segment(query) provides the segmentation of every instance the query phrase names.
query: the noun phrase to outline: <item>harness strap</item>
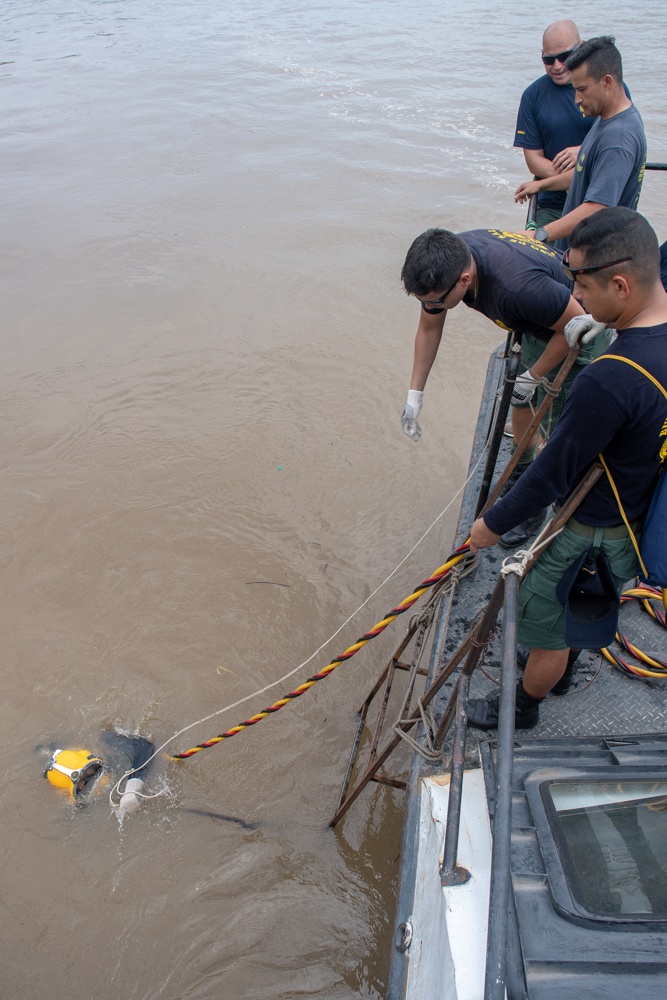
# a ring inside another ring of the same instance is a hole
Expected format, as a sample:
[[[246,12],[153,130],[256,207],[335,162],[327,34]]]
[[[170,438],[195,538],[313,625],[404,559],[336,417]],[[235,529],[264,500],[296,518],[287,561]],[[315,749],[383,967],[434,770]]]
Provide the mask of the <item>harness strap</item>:
[[[628,520],[621,501],[620,496],[607,464],[601,452],[599,458],[604,468],[623,520],[631,539],[644,575],[648,576],[647,568],[642,558],[637,540]],[[613,354],[605,354],[595,359],[593,363],[606,359],[617,360],[629,365],[644,375],[663,395],[667,400],[667,391],[658,380],[639,364],[625,357]]]
[[[631,366],[641,373],[655,385],[667,400],[667,391],[658,380],[639,364],[625,357],[613,354],[602,354],[591,363],[594,363],[606,359],[621,361]]]

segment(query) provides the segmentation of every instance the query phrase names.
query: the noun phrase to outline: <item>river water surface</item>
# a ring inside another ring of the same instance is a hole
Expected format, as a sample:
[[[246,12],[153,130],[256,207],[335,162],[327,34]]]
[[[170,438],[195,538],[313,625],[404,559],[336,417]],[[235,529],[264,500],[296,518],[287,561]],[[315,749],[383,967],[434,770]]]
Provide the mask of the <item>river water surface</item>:
[[[418,311],[402,292],[398,275],[408,245],[427,226],[522,228],[524,210],[513,206],[512,191],[525,176],[522,155],[511,147],[519,93],[540,71],[540,34],[551,19],[580,13],[580,5],[428,0],[300,0],[4,0],[1,10],[2,148],[2,602],[2,996],[30,1000],[383,997],[387,975],[400,847],[401,793],[377,786],[365,792],[335,832],[328,830],[354,729],[354,712],[405,628],[402,623],[280,714],[184,763],[157,762],[147,788],[168,790],[120,827],[102,799],[75,813],[41,776],[43,745],[100,747],[100,731],[114,725],[164,741],[179,729],[274,682],[311,655],[369,596],[409,551],[462,485],[488,353],[500,338],[490,323],[463,307],[452,316],[426,395],[422,439],[416,446],[399,430]],[[615,33],[632,93],[646,123],[650,160],[667,160],[664,3],[648,1],[637,10],[614,0],[586,4],[583,34]],[[279,697],[352,643],[448,556],[456,503],[396,575],[311,663],[286,683],[188,732],[167,749],[180,750],[229,728]],[[640,207],[667,239],[667,175],[648,174]],[[185,810],[215,811],[244,819],[252,829]]]

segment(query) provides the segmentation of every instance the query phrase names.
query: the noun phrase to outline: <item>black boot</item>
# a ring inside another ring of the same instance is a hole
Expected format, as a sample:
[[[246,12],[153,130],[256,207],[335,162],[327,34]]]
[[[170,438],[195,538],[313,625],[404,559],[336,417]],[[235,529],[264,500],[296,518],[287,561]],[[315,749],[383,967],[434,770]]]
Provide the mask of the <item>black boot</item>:
[[[571,687],[573,676],[575,663],[581,653],[581,649],[571,649],[569,653],[566,669],[561,679],[552,687],[551,692],[556,695],[563,695],[567,693]]]
[[[500,492],[500,498],[506,496],[507,494],[518,481],[521,476],[532,463],[533,462],[522,462],[517,465]]]
[[[548,510],[544,508],[534,515],[519,524],[502,535],[499,540],[499,545],[505,549],[516,550],[533,536],[543,524]]]
[[[503,548],[515,550],[531,537],[542,524],[546,515],[546,508],[510,530],[501,536],[499,543]],[[507,495],[525,471],[533,463],[529,462],[523,462],[518,464],[500,493],[501,498]]]
[[[468,725],[484,730],[497,729],[499,716],[499,702],[500,698],[499,693],[486,700],[476,699],[468,702]],[[515,729],[522,729],[533,728],[539,721],[539,706],[542,699],[536,699],[527,694],[523,688],[522,682],[520,679],[517,684],[515,710]]]

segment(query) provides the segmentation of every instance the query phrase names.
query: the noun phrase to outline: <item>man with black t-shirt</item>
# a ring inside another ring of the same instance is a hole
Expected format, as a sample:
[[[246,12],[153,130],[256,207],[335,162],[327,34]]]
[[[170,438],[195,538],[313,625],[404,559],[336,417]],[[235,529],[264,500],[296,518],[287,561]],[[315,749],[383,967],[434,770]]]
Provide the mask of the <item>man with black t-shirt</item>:
[[[553,436],[521,478],[471,529],[471,551],[494,545],[502,533],[554,500],[562,504],[601,452],[604,456],[628,520],[638,531],[649,506],[662,458],[667,452],[667,399],[644,375],[626,362],[603,356],[580,373],[573,386]],[[601,210],[578,224],[572,233],[564,265],[575,278],[575,295],[596,321],[619,332],[608,354],[626,358],[647,370],[662,386],[667,387],[667,297],[660,277],[660,253],[656,236],[646,219],[629,208],[616,207]],[[602,476],[582,501],[576,512],[522,581],[519,600],[518,642],[531,648],[524,676],[517,688],[516,725],[520,728],[532,728],[539,719],[539,703],[565,673],[569,655],[564,632],[564,611],[555,591],[566,570],[591,546],[605,552],[618,588],[636,573],[636,554],[608,479]],[[498,697],[469,703],[469,723],[485,730],[497,727]]]
[[[552,24],[545,30],[542,41],[542,57],[545,73],[526,88],[522,95],[517,118],[514,146],[523,149],[525,161],[530,173],[539,179],[555,176],[574,167],[580,146],[594,122],[594,118],[586,117],[574,100],[574,90],[566,61],[581,41],[577,25],[572,20],[561,20]],[[539,192],[536,225],[540,227],[561,217],[567,193],[563,190]]]
[[[544,376],[552,381],[569,348],[563,332],[568,321],[584,312],[571,293],[572,284],[562,271],[560,252],[518,234],[494,230],[475,230],[458,234],[441,229],[430,229],[417,238],[408,251],[401,275],[406,292],[421,301],[420,318],[415,340],[413,369],[407,401],[401,419],[404,432],[416,441],[422,433],[417,418],[421,409],[426,381],[437,354],[447,313],[461,302],[481,313],[504,329],[522,334],[524,373],[516,383],[512,400],[512,424],[515,442],[519,441],[531,421],[530,401],[537,390],[537,404],[543,392],[540,381]],[[552,408],[550,423],[554,426],[570,386],[578,372],[606,347],[609,335],[602,334],[582,352]],[[505,547],[514,548],[523,543],[544,519],[545,512],[533,512],[533,516],[502,539]],[[532,451],[526,452],[516,472],[520,476],[535,454],[534,441]]]

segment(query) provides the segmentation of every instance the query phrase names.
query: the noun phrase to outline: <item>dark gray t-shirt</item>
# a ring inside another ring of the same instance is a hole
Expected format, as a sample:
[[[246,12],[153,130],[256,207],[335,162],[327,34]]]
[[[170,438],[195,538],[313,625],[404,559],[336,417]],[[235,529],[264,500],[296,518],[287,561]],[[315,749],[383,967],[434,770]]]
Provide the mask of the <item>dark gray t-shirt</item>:
[[[595,202],[608,207],[621,206],[637,209],[644,173],[646,158],[646,138],[641,117],[634,105],[607,120],[597,119],[581,145],[578,159],[563,211],[564,215],[575,209],[585,202]],[[556,246],[564,251],[567,247],[567,239],[556,241]]]

